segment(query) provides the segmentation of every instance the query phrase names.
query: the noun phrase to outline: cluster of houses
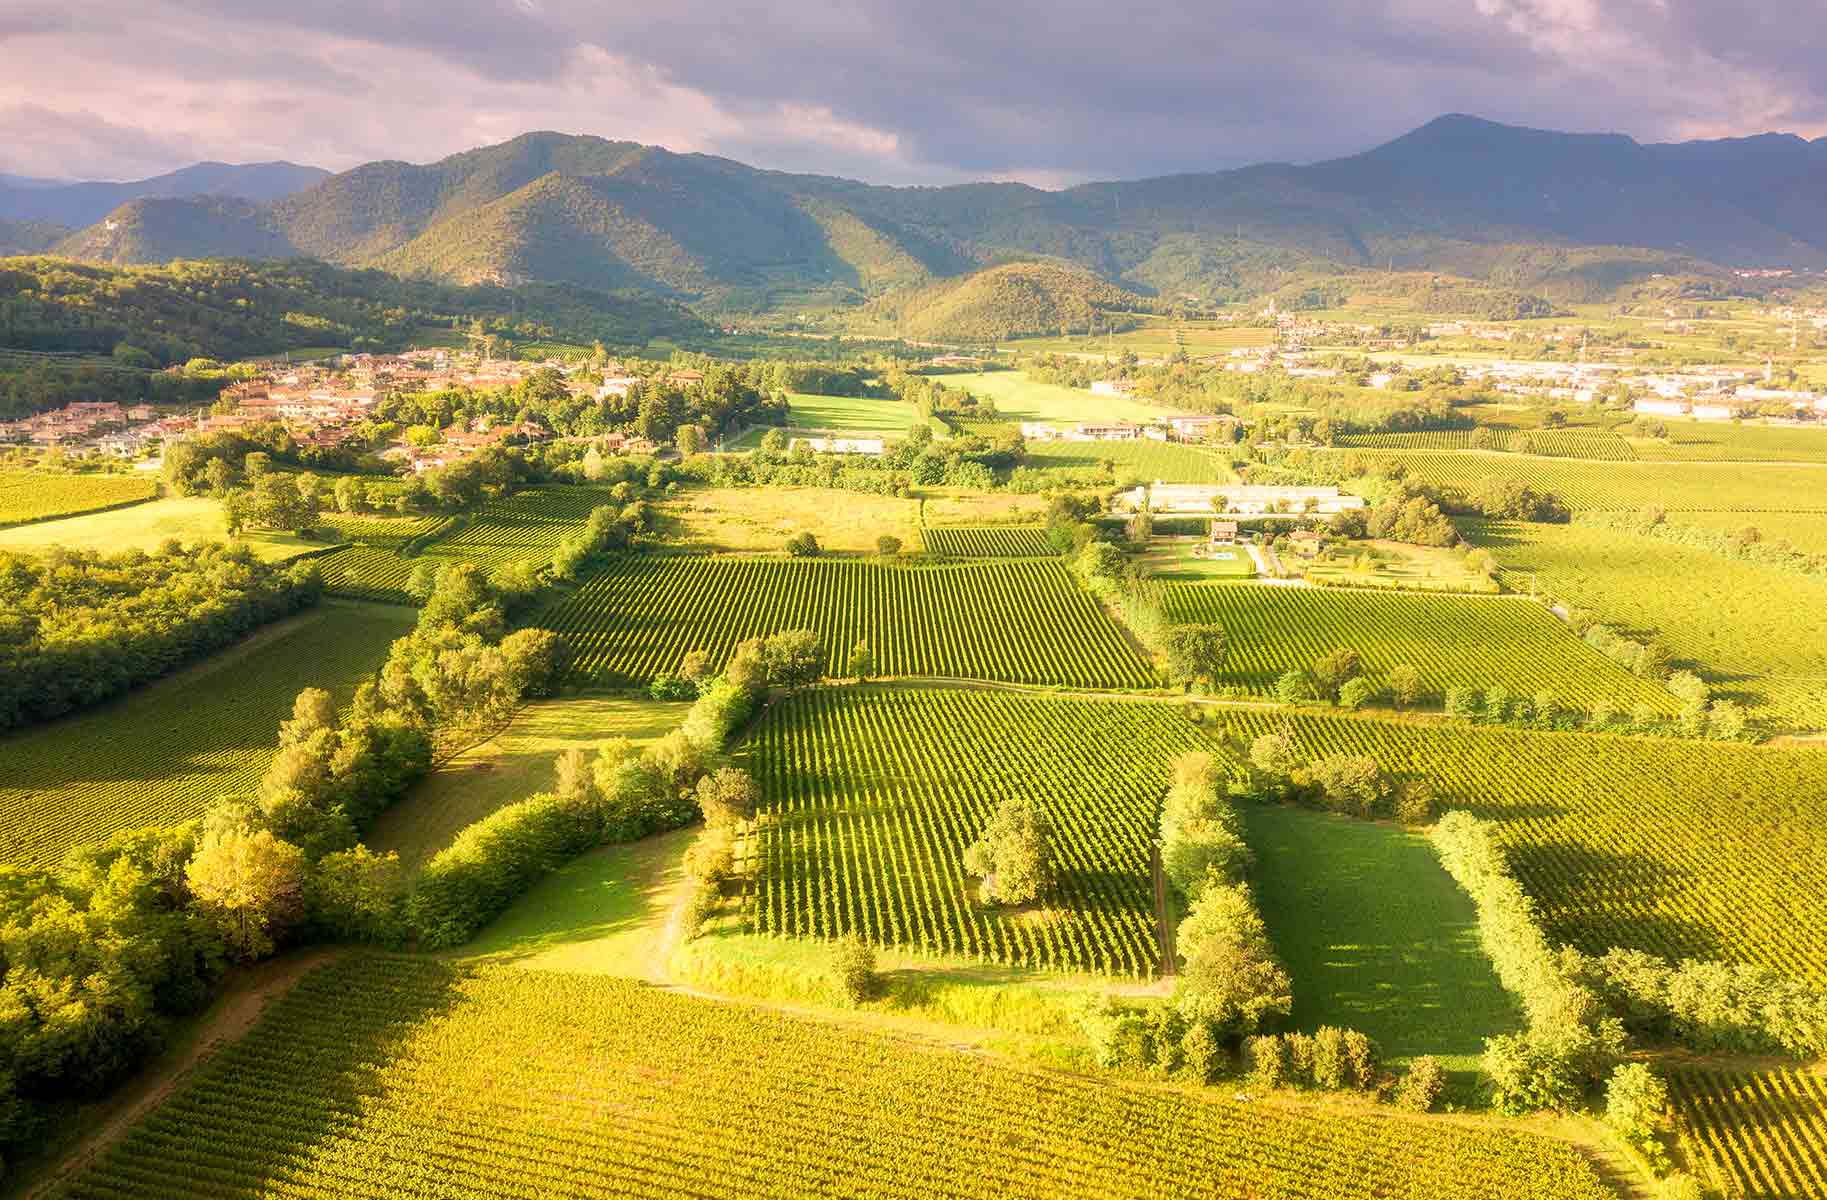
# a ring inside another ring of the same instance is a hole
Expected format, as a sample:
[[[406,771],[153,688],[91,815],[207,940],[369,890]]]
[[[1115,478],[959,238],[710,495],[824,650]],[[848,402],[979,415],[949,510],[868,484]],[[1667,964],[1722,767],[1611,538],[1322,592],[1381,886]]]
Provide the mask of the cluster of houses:
[[[85,453],[93,450],[123,458],[137,457],[142,450],[188,428],[189,422],[182,419],[164,419],[149,405],[124,406],[112,401],[73,402],[60,408],[12,422],[0,422],[0,444],[22,445],[44,450],[55,448],[68,452]]]
[[[1127,442],[1150,440],[1162,442],[1206,443],[1219,431],[1228,433],[1240,423],[1237,418],[1227,415],[1196,415],[1174,417],[1146,424],[1120,421],[1079,423],[1071,426],[1034,421],[1022,422],[1019,428],[1023,440],[1035,442]]]

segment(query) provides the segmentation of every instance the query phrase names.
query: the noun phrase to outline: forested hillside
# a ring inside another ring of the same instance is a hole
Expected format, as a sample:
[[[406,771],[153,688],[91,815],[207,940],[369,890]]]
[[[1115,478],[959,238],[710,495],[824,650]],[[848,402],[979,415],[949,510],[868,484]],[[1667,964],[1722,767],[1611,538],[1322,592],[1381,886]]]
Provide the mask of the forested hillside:
[[[857,302],[1019,257],[1070,263],[1142,294],[1236,300],[1371,267],[1449,272],[1560,301],[1599,299],[1658,275],[1698,272],[1726,280],[1730,265],[1827,266],[1827,148],[1794,137],[1649,147],[1620,136],[1552,133],[1449,115],[1366,153],[1303,167],[1279,164],[1046,191],[1012,182],[909,189],[766,171],[721,158],[591,137],[536,132],[425,165],[373,162],[257,207],[207,197],[133,202],[64,244],[71,253],[118,263],[161,261],[174,255],[299,254],[456,283],[550,281],[600,288],[633,287],[741,311],[798,304],[808,297]]]
[[[899,334],[912,338],[952,337],[991,340],[1023,335],[1062,334],[1121,328],[1132,319],[1125,314],[1152,306],[1149,300],[1112,285],[1084,270],[1045,263],[1015,263],[987,269],[961,279],[940,281],[918,289],[893,294],[874,305],[871,314],[892,323]]]

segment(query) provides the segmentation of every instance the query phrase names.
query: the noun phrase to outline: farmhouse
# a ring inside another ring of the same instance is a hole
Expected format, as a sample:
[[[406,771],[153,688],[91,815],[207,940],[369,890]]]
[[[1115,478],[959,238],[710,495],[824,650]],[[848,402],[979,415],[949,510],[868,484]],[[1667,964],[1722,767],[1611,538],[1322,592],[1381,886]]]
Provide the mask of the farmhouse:
[[[1120,379],[1118,380],[1100,380],[1092,382],[1090,389],[1093,394],[1111,396],[1128,396],[1133,394],[1136,389],[1136,383],[1132,380]]]
[[[1295,530],[1288,536],[1294,550],[1305,557],[1312,557],[1317,554],[1323,543],[1323,536],[1318,530]]]
[[[1689,406],[1685,400],[1666,398],[1642,398],[1636,400],[1632,407],[1634,412],[1644,415],[1669,416],[1688,416]]]
[[[1235,545],[1239,534],[1239,525],[1237,521],[1215,520],[1210,524],[1209,543],[1214,546],[1230,546]]]
[[[1135,424],[1124,422],[1101,424],[1079,424],[1069,439],[1079,441],[1135,441],[1140,435],[1140,427]]]
[[[1215,430],[1229,430],[1238,424],[1236,418],[1229,416],[1211,415],[1207,416],[1185,416],[1170,418],[1168,426],[1174,440],[1182,442],[1206,442]]]
[[[1064,435],[1060,427],[1049,423],[1025,421],[1020,423],[1020,432],[1024,440],[1035,441],[1051,441],[1061,439]]]
[[[600,401],[612,398],[626,397],[632,389],[641,382],[638,376],[622,374],[605,374],[594,396]]]

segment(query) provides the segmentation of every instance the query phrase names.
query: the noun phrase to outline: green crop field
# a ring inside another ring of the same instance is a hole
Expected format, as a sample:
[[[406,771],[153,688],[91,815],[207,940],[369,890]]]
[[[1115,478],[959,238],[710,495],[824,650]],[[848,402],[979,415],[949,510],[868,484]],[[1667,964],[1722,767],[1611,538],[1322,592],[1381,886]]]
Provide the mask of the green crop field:
[[[1272,345],[1276,337],[1273,329],[1255,326],[1240,327],[1230,322],[1195,319],[1170,323],[1148,320],[1141,328],[1110,334],[1018,339],[1010,344],[1025,353],[1104,353],[1116,357],[1127,351],[1142,356],[1170,356],[1181,351],[1195,357],[1226,353],[1232,349]]]
[[[1442,867],[1426,838],[1394,826],[1275,804],[1242,805],[1247,842],[1255,855],[1252,886],[1271,938],[1293,981],[1292,1026],[1310,1032],[1321,1024],[1344,1025],[1370,1034],[1389,1057],[1435,1054],[1452,1070],[1474,1071],[1485,1038],[1520,1028],[1524,1021],[1514,999],[1504,991],[1479,940],[1475,906]]]
[[[70,847],[100,840],[122,829],[183,820],[199,815],[216,796],[252,787],[268,766],[280,721],[289,715],[296,692],[311,686],[327,687],[346,702],[358,681],[380,665],[390,641],[409,630],[412,615],[401,610],[326,603],[312,611],[258,633],[242,644],[97,709],[0,737],[0,863],[54,864]]]
[[[1516,479],[1558,494],[1574,509],[1634,510],[1653,504],[1672,512],[1692,510],[1775,512],[1827,511],[1827,467],[1715,463],[1615,463],[1585,462],[1518,455],[1437,451],[1404,451],[1381,455],[1404,465],[1411,479],[1434,486],[1456,486],[1473,491],[1487,479]]]
[[[1155,681],[1152,668],[1099,606],[1057,561],[1017,560],[913,568],[852,560],[729,559],[692,555],[623,559],[547,610],[538,623],[562,635],[570,651],[573,681],[600,686],[640,682],[678,669],[685,653],[703,649],[718,669],[742,640],[783,630],[808,627],[824,638],[830,672],[840,674],[856,641],[868,640],[882,675],[955,677],[1086,687],[1148,687]]]
[[[1783,1200],[1827,1195],[1827,1082],[1817,1070],[1772,1069],[1759,1071],[1691,1067],[1673,1072],[1668,1080],[1682,1142],[1721,1194],[1745,1200]]]
[[[966,374],[946,374],[937,377],[944,385],[994,400],[1001,421],[1015,423],[1026,421],[1072,424],[1084,422],[1127,421],[1145,423],[1180,414],[1180,410],[1157,407],[1129,397],[1100,395],[1081,389],[1034,381],[1023,371],[996,371]]]
[[[1055,552],[1046,539],[1042,526],[986,526],[982,527],[925,527],[921,534],[925,549],[932,553],[956,557],[996,558],[1001,557],[1037,557],[1052,556]]]
[[[789,428],[796,430],[817,430],[843,434],[872,434],[902,437],[922,421],[912,404],[896,399],[840,397],[795,393],[788,393]]]
[[[1827,513],[1785,513],[1763,512],[1748,514],[1737,512],[1681,512],[1670,518],[1673,524],[1696,525],[1726,534],[1738,534],[1748,527],[1756,529],[1764,542],[1787,541],[1796,549],[1805,553],[1827,555]]]
[[[1467,536],[1497,555],[1505,585],[1517,590],[1535,589],[1591,611],[1631,633],[1661,637],[1680,661],[1694,664],[1722,691],[1760,708],[1768,719],[1807,728],[1827,728],[1827,581],[1786,570],[1739,561],[1656,538],[1579,525],[1466,522]]]
[[[1426,694],[1438,701],[1450,686],[1504,687],[1520,698],[1550,691],[1561,705],[1587,709],[1602,699],[1621,712],[1641,702],[1672,713],[1677,705],[1666,689],[1631,674],[1585,644],[1542,605],[1514,597],[1468,597],[1325,588],[1291,588],[1219,584],[1177,584],[1168,589],[1166,608],[1172,621],[1222,624],[1230,641],[1222,682],[1245,685],[1255,695],[1270,695],[1283,672],[1307,668],[1332,649],[1349,648],[1359,652],[1368,678],[1381,686],[1394,666],[1410,665],[1420,672]]]
[[[145,500],[122,507],[0,529],[0,549],[39,554],[53,547],[110,554],[132,549],[153,552],[172,538],[189,547],[204,542],[240,541],[265,561],[278,561],[325,548],[323,542],[276,531],[248,531],[231,539],[221,501],[209,497],[195,496]]]
[[[1173,755],[1204,740],[1174,705],[1030,697],[976,690],[889,690],[805,694],[773,709],[752,735],[746,756],[764,797],[751,853],[756,877],[751,919],[759,932],[826,938],[854,930],[875,942],[1030,967],[1148,976],[1158,970],[1160,953],[1149,871],[1157,812]],[[961,860],[1003,797],[1031,795],[1057,824],[1058,893],[1033,913],[991,909],[977,904]]]
[[[353,544],[319,558],[319,566],[327,590],[334,595],[392,603],[411,603],[405,587],[418,562],[401,554],[407,546],[424,544],[443,534],[453,523],[453,518],[442,516],[388,518],[384,517],[337,515],[330,523],[337,537]]]
[[[1637,457],[1629,441],[1613,433],[1579,429],[1517,431],[1506,429],[1485,430],[1492,443],[1485,449],[1533,456],[1607,461],[1634,461]],[[1421,450],[1425,451],[1474,450],[1474,431],[1468,429],[1411,433],[1360,434],[1340,437],[1336,444],[1342,448],[1383,451]]]
[[[0,527],[48,520],[117,507],[151,499],[157,495],[157,481],[143,473],[132,475],[75,475],[33,470],[0,470]]]
[[[487,502],[479,510],[454,522],[452,529],[426,544],[421,552],[424,557],[443,562],[467,562],[487,567],[527,561],[548,562],[559,541],[578,530],[595,507],[611,503],[605,489],[577,486],[546,485],[522,490],[506,497]]]
[[[1019,1069],[932,1043],[898,1039],[805,1017],[711,1002],[614,978],[364,957],[318,969],[268,1010],[263,1020],[65,1185],[70,1200],[106,1197],[336,1196],[465,1197],[798,1197],[825,1195],[900,1197],[1223,1195],[1298,1200],[1374,1195],[1395,1200],[1601,1200],[1612,1193],[1573,1148],[1525,1133],[1313,1112],[1130,1087],[1061,1073]]]
[[[1063,482],[1084,482],[1108,476],[1119,483],[1151,482],[1194,483],[1226,483],[1234,479],[1228,460],[1215,452],[1194,446],[1143,439],[1135,441],[1028,441],[1023,461],[1026,467],[1061,474]]]
[[[1312,713],[1232,708],[1220,719],[1243,748],[1259,734],[1287,728],[1307,753],[1371,754],[1387,771],[1430,777],[1444,806],[1466,809],[1499,823],[1519,880],[1537,900],[1550,938],[1596,953],[1620,945],[1672,957],[1720,958],[1765,964],[1794,977],[1827,983],[1827,810],[1812,799],[1827,790],[1827,748],[1785,749],[1699,742],[1404,723]]]
[[[1667,439],[1632,439],[1638,458],[1647,461],[1678,461],[1827,463],[1827,429],[1735,424],[1730,422],[1700,423],[1671,420],[1665,423],[1669,434]]]

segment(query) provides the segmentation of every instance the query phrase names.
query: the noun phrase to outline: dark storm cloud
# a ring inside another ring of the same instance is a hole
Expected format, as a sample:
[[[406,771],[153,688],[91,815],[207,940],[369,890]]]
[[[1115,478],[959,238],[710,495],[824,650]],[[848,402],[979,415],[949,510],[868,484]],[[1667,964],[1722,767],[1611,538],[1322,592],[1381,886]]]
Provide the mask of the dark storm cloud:
[[[83,55],[132,83],[9,94],[0,79],[0,99],[141,124],[148,97],[180,114],[206,105],[212,80],[245,83],[238,124],[224,115],[194,134],[261,148],[295,145],[333,166],[379,153],[422,160],[530,126],[672,142],[787,168],[827,170],[902,181],[1003,174],[1062,179],[1206,169],[1268,159],[1308,160],[1363,149],[1448,110],[1555,128],[1618,130],[1647,139],[1752,132],[1787,124],[1813,133],[1827,116],[1827,90],[1816,78],[1827,15],[1787,3],[1718,4],[1715,0],[1270,0],[1194,3],[1053,0],[806,3],[801,0],[156,0],[71,6],[0,0],[0,35],[6,45]],[[276,128],[290,110],[295,129]]]

